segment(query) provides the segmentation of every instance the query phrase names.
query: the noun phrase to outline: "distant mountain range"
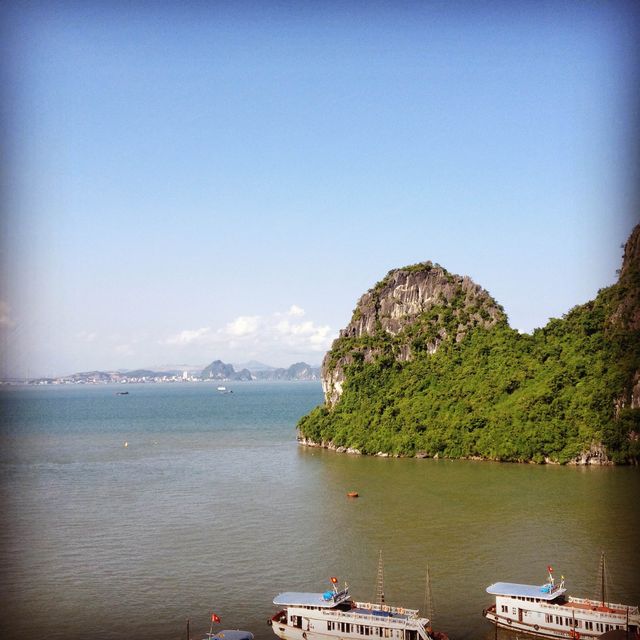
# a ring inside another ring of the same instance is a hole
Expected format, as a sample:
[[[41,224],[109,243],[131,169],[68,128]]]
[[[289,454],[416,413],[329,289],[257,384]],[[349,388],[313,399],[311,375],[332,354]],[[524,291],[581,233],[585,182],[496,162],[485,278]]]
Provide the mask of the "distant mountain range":
[[[255,368],[253,372],[246,367],[236,371],[232,364],[226,364],[219,360],[216,360],[202,370],[201,379],[230,380],[236,380],[240,381],[251,380],[320,380],[320,367],[314,367],[303,362],[293,364],[287,368],[274,368],[260,363],[256,363],[260,368]]]
[[[263,381],[320,380],[320,367],[301,362],[293,364],[287,368],[278,368],[255,361],[236,366],[216,360],[204,367],[192,365],[161,365],[147,369],[108,371],[92,371],[75,373],[71,375],[57,378],[39,378],[28,381],[34,384],[89,384],[106,383],[175,382],[184,381],[189,382],[210,381],[244,381],[259,380]]]

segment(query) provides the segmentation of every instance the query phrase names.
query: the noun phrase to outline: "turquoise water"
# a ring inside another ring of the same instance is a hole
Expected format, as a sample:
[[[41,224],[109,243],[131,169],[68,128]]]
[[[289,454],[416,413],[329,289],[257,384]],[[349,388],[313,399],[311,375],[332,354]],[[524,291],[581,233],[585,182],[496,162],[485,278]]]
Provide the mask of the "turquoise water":
[[[332,574],[348,581],[355,597],[366,600],[374,596],[378,553],[384,550],[386,601],[410,607],[424,608],[426,567],[430,567],[436,624],[454,639],[494,637],[480,610],[490,601],[483,589],[494,580],[542,582],[548,563],[565,575],[570,592],[585,596],[595,593],[600,550],[607,551],[612,597],[631,604],[640,603],[640,471],[636,468],[592,469],[450,461],[361,458],[297,446],[294,423],[323,398],[319,383],[247,383],[230,385],[234,394],[220,394],[210,385],[131,385],[127,396],[117,396],[118,386],[15,388],[3,391],[0,460],[3,519],[0,546],[3,605],[0,619],[2,638],[185,638],[185,619],[191,619],[192,638],[203,636],[211,610],[222,617],[222,627],[248,628],[261,640],[274,637],[264,621],[274,612],[272,597],[284,590],[323,590]],[[348,490],[360,491],[358,500],[345,498]]]

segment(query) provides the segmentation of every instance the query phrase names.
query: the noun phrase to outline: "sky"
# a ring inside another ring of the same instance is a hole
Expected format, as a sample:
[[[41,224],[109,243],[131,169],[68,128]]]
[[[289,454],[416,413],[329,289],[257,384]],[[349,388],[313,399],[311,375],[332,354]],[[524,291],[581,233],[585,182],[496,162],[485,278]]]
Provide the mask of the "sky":
[[[279,367],[303,360],[316,365],[350,317],[359,297],[393,268],[430,260],[483,286],[504,307],[512,327],[527,333],[594,297],[599,289],[615,283],[624,243],[638,219],[638,113],[640,5],[630,2],[191,2],[15,2],[2,5],[2,223],[0,313],[2,376],[31,377],[170,364],[261,361]]]

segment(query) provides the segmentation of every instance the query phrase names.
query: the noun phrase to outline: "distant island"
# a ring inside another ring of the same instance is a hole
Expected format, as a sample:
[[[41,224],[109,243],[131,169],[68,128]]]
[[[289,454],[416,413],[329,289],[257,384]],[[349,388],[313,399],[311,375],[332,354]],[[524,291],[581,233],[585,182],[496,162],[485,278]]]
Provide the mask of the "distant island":
[[[617,284],[599,291],[595,299],[577,307],[529,335],[510,328],[504,310],[487,292],[469,278],[451,274],[441,266],[428,262],[394,270],[359,299],[348,326],[342,330],[323,360],[321,377],[326,401],[298,422],[299,440],[304,444],[369,455],[462,458],[544,463],[577,464],[637,463],[640,458],[640,224],[627,241]]]
[[[278,368],[258,363],[250,363],[256,366],[254,372],[245,367],[237,371],[232,364],[225,363],[220,360],[216,360],[200,371],[194,371],[192,367],[185,366],[159,371],[147,369],[140,369],[128,371],[96,371],[82,372],[55,378],[37,378],[24,381],[28,384],[40,385],[53,384],[96,384],[119,383],[125,384],[158,383],[203,382],[211,381],[222,382],[242,382],[255,380],[266,381],[299,381],[320,380],[320,367],[315,367],[303,362],[299,362],[291,365],[287,368]]]

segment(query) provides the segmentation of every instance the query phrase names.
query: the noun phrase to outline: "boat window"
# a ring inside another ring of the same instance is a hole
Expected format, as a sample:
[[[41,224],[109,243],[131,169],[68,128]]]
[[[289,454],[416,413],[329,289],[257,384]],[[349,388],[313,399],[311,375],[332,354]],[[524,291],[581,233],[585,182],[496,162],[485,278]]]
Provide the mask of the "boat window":
[[[593,622],[589,621],[585,621],[585,628],[588,630],[592,630],[593,628]]]
[[[550,614],[545,614],[545,622],[548,623],[552,623],[553,621],[553,616]]]

